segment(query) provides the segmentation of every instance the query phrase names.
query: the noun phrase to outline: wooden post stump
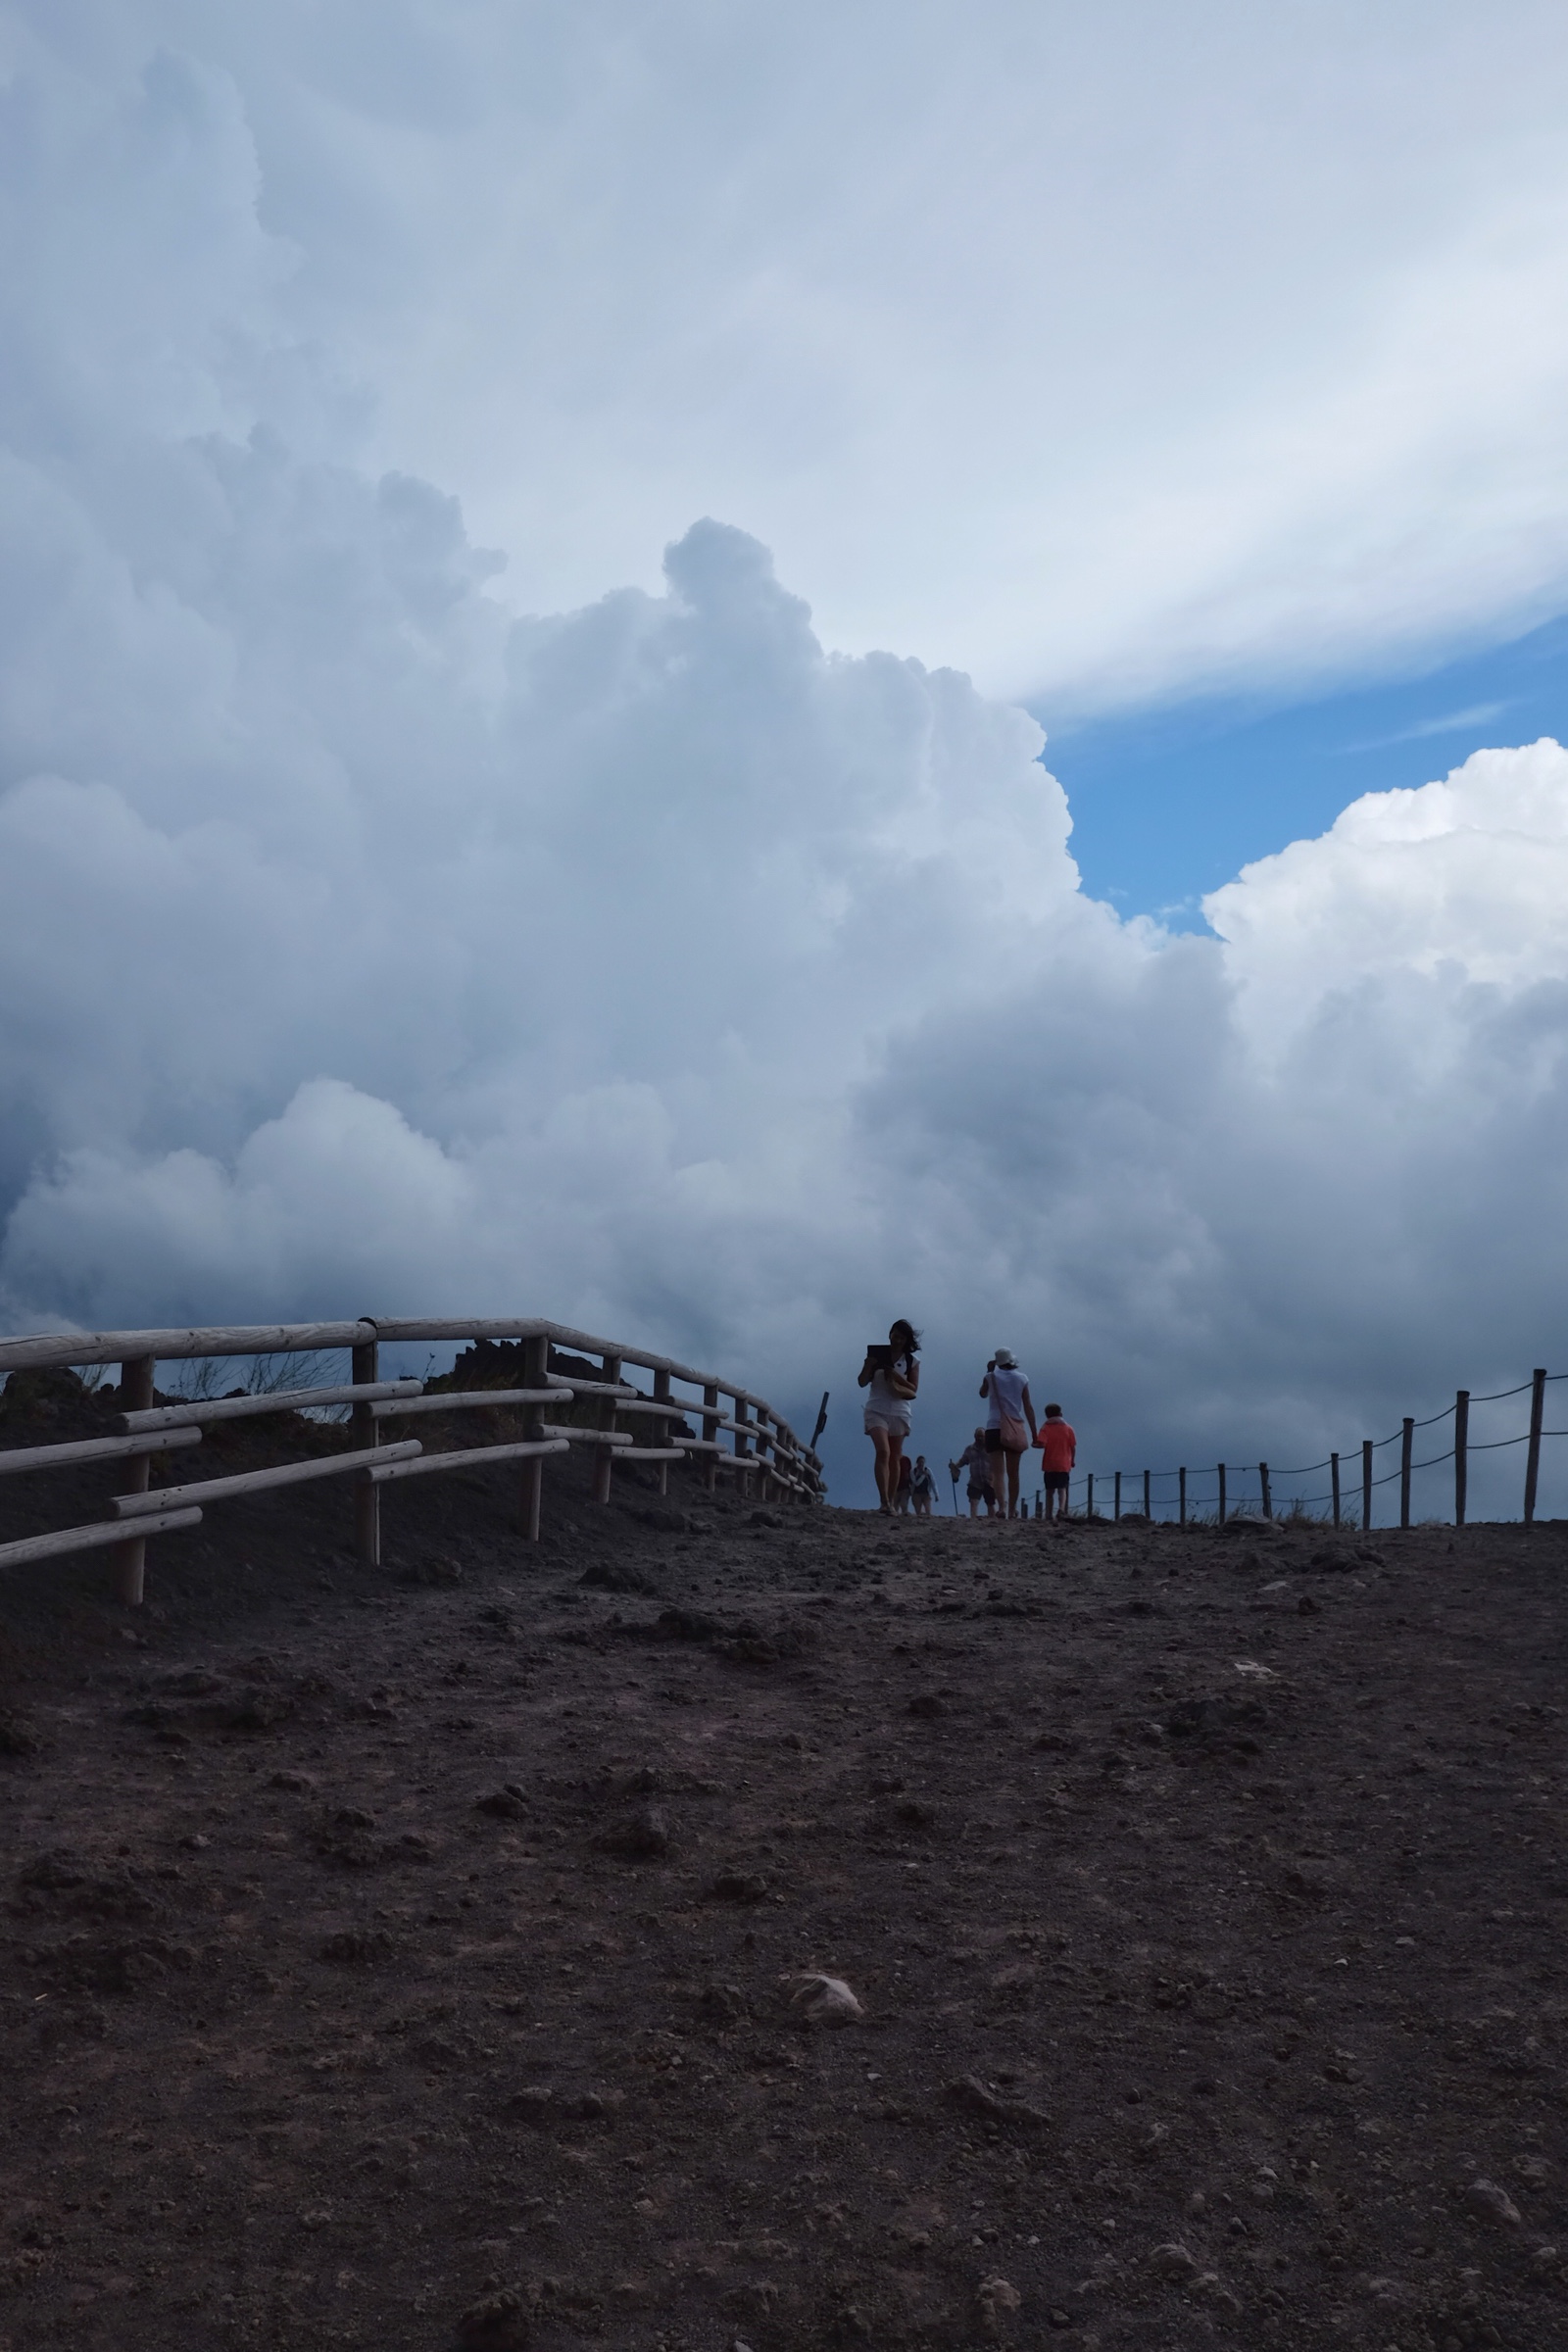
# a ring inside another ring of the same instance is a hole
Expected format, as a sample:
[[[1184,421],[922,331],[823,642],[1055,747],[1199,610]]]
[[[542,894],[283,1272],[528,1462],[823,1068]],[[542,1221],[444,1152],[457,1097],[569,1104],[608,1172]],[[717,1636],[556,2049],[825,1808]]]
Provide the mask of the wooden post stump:
[[[1408,1529],[1410,1525],[1411,1495],[1411,1476],[1414,1419],[1408,1416],[1403,1418],[1401,1427],[1400,1481],[1400,1529]]]
[[[1540,1367],[1533,1372],[1532,1396],[1526,1472],[1523,1517],[1525,1526],[1533,1525],[1536,1510],[1544,1415],[1544,1388],[1547,1375],[1545,1369]]]
[[[357,1557],[365,1564],[378,1567],[381,1561],[380,1488],[367,1472],[360,1472],[355,1481],[355,1533]],[[374,1383],[379,1379],[377,1341],[356,1345],[352,1350],[352,1379],[355,1385]],[[364,1449],[376,1446],[376,1421],[369,1403],[358,1403],[353,1407],[351,1425],[353,1448]]]
[[[521,1533],[526,1544],[537,1544],[541,1534],[544,1458],[536,1457],[525,1462],[522,1472],[520,1495]],[[538,1391],[547,1387],[549,1375],[549,1336],[542,1334],[525,1339],[522,1345],[522,1387]],[[524,1418],[524,1437],[536,1441],[543,1438],[543,1414],[541,1408],[529,1407]]]
[[[706,1446],[710,1446],[716,1444],[718,1437],[718,1391],[716,1386],[704,1386],[703,1398],[705,1408],[712,1408],[710,1414],[706,1409],[703,1424],[703,1437]],[[710,1494],[716,1491],[718,1476],[716,1453],[710,1451],[705,1456],[707,1489]]]
[[[670,1374],[664,1369],[654,1373],[654,1397],[661,1402],[669,1398],[671,1388]],[[670,1419],[655,1418],[653,1422],[654,1433],[653,1444],[658,1447],[667,1446],[669,1443]],[[659,1491],[662,1496],[668,1496],[668,1463],[660,1463],[659,1468]]]
[[[137,1537],[115,1545],[113,1557],[117,1597],[127,1606],[142,1606],[144,1599],[146,1538]],[[154,1401],[155,1358],[144,1356],[128,1360],[121,1365],[122,1409],[128,1412],[151,1409]],[[137,1494],[149,1491],[151,1456],[141,1455],[132,1458],[126,1467],[121,1492]]]
[[[593,1500],[607,1506],[611,1498],[612,1461],[615,1448],[607,1445],[595,1449]],[[619,1355],[607,1353],[603,1360],[603,1379],[607,1385],[619,1384],[622,1366]],[[616,1424],[615,1401],[612,1396],[602,1399],[599,1426],[608,1432],[614,1430]]]

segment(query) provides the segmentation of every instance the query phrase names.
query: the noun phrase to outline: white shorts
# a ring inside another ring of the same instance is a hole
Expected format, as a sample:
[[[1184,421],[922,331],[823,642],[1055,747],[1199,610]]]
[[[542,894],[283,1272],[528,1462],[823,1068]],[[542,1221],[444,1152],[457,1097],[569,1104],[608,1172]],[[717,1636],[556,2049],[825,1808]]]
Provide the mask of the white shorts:
[[[891,1434],[908,1435],[911,1427],[910,1414],[868,1404],[864,1409],[863,1422],[865,1434],[870,1435],[878,1429]]]

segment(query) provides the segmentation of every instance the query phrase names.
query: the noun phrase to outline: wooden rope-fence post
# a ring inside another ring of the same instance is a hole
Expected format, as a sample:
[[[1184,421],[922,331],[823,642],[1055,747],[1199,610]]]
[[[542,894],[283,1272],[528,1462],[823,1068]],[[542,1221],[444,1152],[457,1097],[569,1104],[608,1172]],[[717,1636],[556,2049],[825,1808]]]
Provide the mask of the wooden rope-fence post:
[[[1186,1526],[1188,1517],[1187,1489],[1187,1468],[1183,1466],[1178,1470],[1179,1490],[1179,1525]]]
[[[715,1447],[718,1437],[718,1389],[712,1385],[705,1385],[703,1395],[705,1413],[703,1424],[704,1443],[706,1447]],[[717,1488],[718,1468],[716,1451],[709,1451],[705,1453],[708,1492],[713,1493]]]
[[[1342,1510],[1340,1456],[1338,1452],[1331,1453],[1332,1524],[1337,1530],[1340,1526]]]
[[[1260,1483],[1262,1515],[1267,1522],[1273,1517],[1268,1464],[1264,1461],[1258,1464]]]
[[[141,1606],[144,1599],[146,1538],[133,1538],[114,1546],[113,1561],[117,1597],[127,1606]],[[151,1409],[155,1394],[155,1359],[146,1355],[121,1363],[122,1410],[128,1411]],[[149,1490],[151,1457],[146,1454],[132,1457],[122,1473],[124,1493],[142,1494]]]
[[[1457,1528],[1465,1525],[1467,1502],[1467,1473],[1469,1392],[1462,1390],[1456,1392],[1454,1448],[1454,1523]]]
[[[1546,1372],[1544,1367],[1533,1371],[1532,1394],[1524,1499],[1524,1525],[1533,1525],[1536,1510]]]
[[[1374,1441],[1362,1440],[1362,1532],[1370,1531],[1372,1524],[1373,1467]]]
[[[1152,1494],[1151,1472],[1147,1467],[1143,1474],[1144,1494],[1144,1514],[1147,1521],[1152,1521]]]
[[[752,1458],[752,1446],[749,1439],[738,1426],[733,1434],[734,1453],[737,1461],[750,1462]],[[732,1397],[734,1409],[733,1418],[738,1425],[750,1425],[750,1415],[746,1400],[735,1394]],[[749,1499],[751,1494],[750,1470],[746,1469],[737,1472],[737,1488],[741,1499]]]
[[[1121,1496],[1122,1475],[1119,1470],[1114,1473],[1113,1486],[1113,1523],[1119,1523],[1121,1515]]]
[[[1086,1519],[1092,1521],[1094,1517],[1094,1473],[1087,1473]]]
[[[520,1492],[520,1522],[523,1541],[535,1545],[541,1538],[544,1457],[533,1457],[523,1463]],[[525,1339],[522,1344],[522,1384],[526,1389],[543,1390],[549,1386],[549,1334],[539,1334]],[[543,1437],[543,1409],[537,1406],[526,1408],[523,1426],[525,1439],[539,1442]]]
[[[1410,1525],[1411,1492],[1411,1473],[1414,1420],[1408,1416],[1403,1418],[1401,1427],[1400,1479],[1400,1529],[1408,1529]]]
[[[607,1506],[611,1497],[612,1474],[614,1448],[608,1444],[595,1448],[593,1500]],[[603,1378],[606,1384],[612,1386],[620,1383],[622,1360],[619,1355],[607,1352],[603,1359]],[[613,1431],[616,1424],[615,1398],[608,1396],[601,1400],[599,1426],[607,1432]]]
[[[666,1401],[670,1398],[671,1381],[668,1370],[656,1370],[654,1377],[654,1396],[656,1401]],[[656,1433],[654,1444],[661,1448],[668,1447],[671,1420],[655,1416],[653,1424]],[[662,1496],[668,1496],[668,1462],[659,1464],[659,1492]]]
[[[362,1563],[378,1568],[381,1561],[380,1505],[381,1487],[373,1481],[368,1471],[361,1471],[355,1478],[355,1537],[357,1556]],[[356,1344],[352,1350],[352,1380],[355,1385],[375,1383],[378,1379],[378,1341]],[[376,1446],[376,1423],[370,1402],[360,1402],[353,1405],[351,1419],[351,1445],[357,1450]]]
[[[1227,1519],[1227,1488],[1226,1465],[1221,1463],[1217,1466],[1218,1474],[1218,1525],[1225,1526]]]

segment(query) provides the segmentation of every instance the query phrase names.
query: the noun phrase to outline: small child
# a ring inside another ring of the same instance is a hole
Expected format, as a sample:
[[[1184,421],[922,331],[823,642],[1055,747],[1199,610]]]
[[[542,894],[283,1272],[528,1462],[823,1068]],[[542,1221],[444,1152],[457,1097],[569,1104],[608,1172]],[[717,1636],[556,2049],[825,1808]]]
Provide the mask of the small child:
[[[1039,1435],[1043,1457],[1044,1517],[1048,1521],[1067,1516],[1070,1479],[1076,1456],[1076,1439],[1074,1429],[1063,1418],[1060,1403],[1047,1403]]]

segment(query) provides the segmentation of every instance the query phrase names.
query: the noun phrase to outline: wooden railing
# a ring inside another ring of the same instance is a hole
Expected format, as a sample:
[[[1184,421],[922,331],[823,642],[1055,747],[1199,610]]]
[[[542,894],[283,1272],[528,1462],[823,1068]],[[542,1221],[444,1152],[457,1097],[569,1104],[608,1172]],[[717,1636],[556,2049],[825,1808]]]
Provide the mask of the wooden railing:
[[[233,1497],[331,1476],[354,1477],[357,1553],[368,1564],[380,1564],[380,1494],[385,1485],[409,1477],[507,1461],[521,1464],[520,1532],[529,1543],[539,1540],[544,1461],[576,1444],[593,1452],[595,1500],[610,1501],[614,1461],[658,1463],[660,1492],[667,1491],[668,1463],[689,1458],[702,1465],[710,1490],[725,1475],[763,1498],[822,1499],[821,1463],[763,1397],[675,1360],[543,1319],[361,1319],[351,1322],[42,1336],[0,1341],[0,1373],[119,1363],[119,1434],[0,1451],[0,1473],[29,1473],[123,1458],[126,1490],[112,1499],[113,1518],[0,1544],[0,1567],[112,1546],[117,1593],[131,1606],[143,1601],[147,1540],[199,1525],[206,1508]],[[150,1487],[151,1458],[199,1446],[204,1425],[247,1416],[349,1405],[350,1449],[228,1476]],[[350,1382],[213,1399],[193,1396],[155,1403],[157,1364],[194,1359],[319,1353],[351,1350]],[[512,1390],[476,1387],[427,1393],[421,1380],[380,1378],[380,1349],[401,1343],[520,1343],[523,1384]],[[514,1442],[430,1453],[414,1437],[382,1443],[378,1423],[479,1407],[515,1409],[524,1434]],[[551,1372],[551,1348],[600,1359],[594,1379]],[[628,1365],[652,1374],[652,1394],[643,1396],[623,1376]],[[580,1403],[592,1418],[586,1423],[549,1418]],[[702,1425],[700,1438],[680,1434],[682,1423]],[[681,1396],[675,1384],[702,1391],[699,1397]]]

